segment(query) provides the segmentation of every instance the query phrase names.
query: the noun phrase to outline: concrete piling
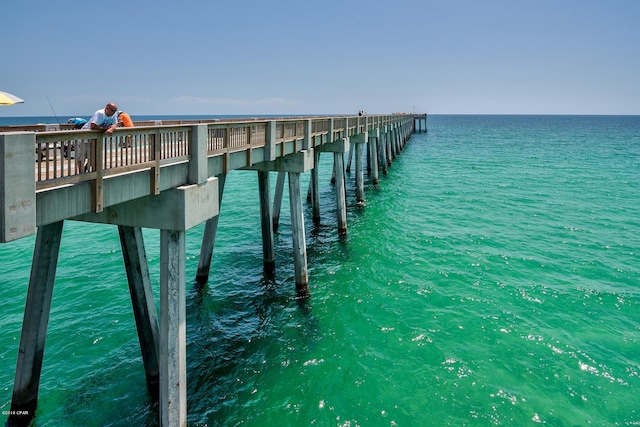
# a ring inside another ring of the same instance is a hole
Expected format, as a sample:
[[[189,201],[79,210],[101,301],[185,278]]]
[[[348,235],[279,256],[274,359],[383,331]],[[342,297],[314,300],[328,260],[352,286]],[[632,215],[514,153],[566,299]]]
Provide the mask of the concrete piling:
[[[270,192],[269,171],[258,170],[258,175],[261,223],[263,254],[263,263],[265,271],[273,272],[275,268],[275,254],[272,221],[272,217],[270,197]]]
[[[158,352],[160,344],[158,321],[142,232],[141,227],[118,226],[125,268],[128,280],[132,304],[138,335],[149,393],[155,402],[159,400],[159,373]]]
[[[300,173],[296,172],[289,172],[288,175],[292,233],[294,262],[296,291],[297,298],[305,298],[310,295],[308,278],[307,259],[305,234],[304,219],[302,205],[302,199],[300,183]]]
[[[320,203],[319,180],[319,169],[320,151],[314,150],[314,167],[311,171],[311,177],[310,182],[311,194],[312,218],[314,223],[318,224],[320,221]]]
[[[217,230],[219,218],[219,214],[207,220],[205,224],[205,229],[203,235],[199,260],[196,276],[196,282],[200,285],[206,284],[208,280],[210,272],[210,268]],[[219,184],[218,195],[218,206],[221,207],[224,189],[226,181],[226,174],[223,173],[217,176]]]
[[[46,336],[58,258],[63,226],[61,221],[38,228],[37,232],[27,296],[23,323],[16,368],[9,421],[12,425],[27,425],[35,416],[37,406],[39,386],[45,347]]]
[[[278,172],[275,193],[274,198],[272,219],[273,225],[273,231],[275,232],[278,230],[282,199],[283,198],[284,182],[287,174],[283,171]]]
[[[355,159],[356,171],[355,175],[356,185],[356,202],[358,206],[363,206],[365,202],[364,197],[364,185],[363,154],[364,146],[367,142],[368,138],[366,131],[364,134],[360,134],[350,140],[355,144]]]
[[[378,152],[378,148],[379,134],[377,131],[374,135],[369,137],[369,152],[368,150],[371,166],[371,172],[372,183],[373,187],[377,189],[379,184],[379,175]]]
[[[345,177],[343,153],[336,152],[334,155],[334,163],[335,185],[337,213],[338,232],[339,236],[345,236],[347,232],[346,203]]]
[[[160,329],[160,418],[162,426],[186,426],[186,314],[185,249],[185,232],[178,230],[160,230],[160,305],[161,310]]]

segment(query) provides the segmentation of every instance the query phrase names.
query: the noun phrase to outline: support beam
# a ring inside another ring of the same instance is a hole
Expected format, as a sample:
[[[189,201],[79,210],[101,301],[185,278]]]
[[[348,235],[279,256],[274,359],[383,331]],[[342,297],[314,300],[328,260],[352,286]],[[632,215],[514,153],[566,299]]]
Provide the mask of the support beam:
[[[320,223],[320,203],[319,180],[319,167],[320,151],[314,150],[314,167],[311,171],[311,177],[310,181],[311,185],[311,194],[312,216],[313,222],[317,224]]]
[[[275,192],[274,199],[272,219],[273,225],[273,231],[274,233],[278,230],[280,214],[284,188],[284,183],[287,172],[281,171],[278,173]]]
[[[351,165],[353,156],[353,150],[349,150],[348,155],[347,163],[346,165],[346,169],[345,169],[347,173],[350,173],[351,169]]]
[[[153,228],[160,228],[160,344],[158,349],[160,388],[159,394],[160,420],[162,426],[186,426],[186,365],[185,270],[185,234],[187,230],[219,214],[218,178],[209,178],[205,184],[196,184],[183,186],[164,191],[159,196],[150,196],[108,207],[103,212],[74,217],[79,220],[115,224],[123,226]]]
[[[369,143],[370,147],[369,152],[369,156],[371,163],[371,167],[372,181],[373,187],[377,189],[379,185],[379,177],[378,154],[378,140],[379,140],[378,136],[374,136],[369,138]]]
[[[397,156],[398,154],[397,145],[398,147],[398,134],[397,127],[394,126],[391,131],[391,151],[392,157],[394,160]]]
[[[391,166],[394,158],[393,153],[392,147],[393,145],[393,128],[389,127],[387,127],[386,138],[387,162],[388,166]]]
[[[350,143],[356,144],[355,146],[356,180],[356,202],[358,206],[364,206],[364,181],[363,158],[364,143],[365,145],[368,141],[368,132],[364,132],[350,137]]]
[[[37,406],[39,386],[48,324],[57,264],[63,226],[63,220],[38,228],[33,256],[32,267],[27,296],[13,389],[10,415],[8,421],[16,425],[26,425],[34,417]]]
[[[270,198],[269,171],[258,170],[259,198],[260,202],[261,222],[263,253],[263,262],[265,271],[273,272],[275,268],[275,253],[271,211]]]
[[[274,198],[273,215],[273,232],[277,231],[278,227],[284,182],[285,177],[284,173],[303,173],[313,169],[314,165],[314,149],[309,149],[290,154],[286,156],[277,158],[273,161],[266,161],[261,163],[257,163],[247,168],[245,170],[271,171],[278,171],[278,176]]]
[[[338,234],[344,237],[347,233],[346,204],[345,172],[344,161],[344,154],[350,151],[350,138],[342,138],[331,143],[316,147],[316,151],[329,152],[333,153],[334,157],[332,175],[332,181],[335,185],[336,195]],[[355,140],[359,139],[356,136]]]
[[[386,147],[387,135],[383,130],[380,134],[380,137],[378,146],[380,162],[382,169],[383,174],[386,175],[388,172],[387,151]]]
[[[356,143],[356,151],[355,155],[356,169],[356,201],[358,206],[364,206],[364,183],[363,160],[363,143]]]
[[[303,212],[302,205],[303,200],[300,182],[300,174],[313,169],[314,165],[314,149],[303,150],[283,157],[278,158],[274,161],[257,163],[245,169],[252,170],[286,172],[288,176],[293,246],[296,288],[297,296],[304,298],[309,296],[308,279],[308,272],[305,237]]]
[[[335,169],[332,169],[332,175],[330,181],[331,184],[335,184],[336,177],[335,176]]]
[[[304,221],[302,205],[302,198],[300,182],[300,173],[294,172],[288,172],[291,219],[294,259],[296,290],[296,294],[298,298],[306,298],[310,296],[308,280],[307,254],[306,247]]]
[[[145,372],[148,390],[153,400],[157,402],[159,398],[159,375],[158,350],[160,341],[157,315],[142,232],[141,227],[118,226],[124,261],[138,335]]]
[[[196,277],[196,281],[199,285],[203,285],[208,282],[210,272],[210,268],[219,218],[219,214],[207,220],[205,224],[205,229],[203,235],[197,272]],[[226,174],[217,175],[219,188],[218,189],[218,209],[220,209],[226,180]]]
[[[343,153],[336,152],[334,155],[334,170],[335,180],[336,202],[337,214],[338,232],[339,236],[346,236],[347,232],[346,203],[345,177]]]
[[[160,333],[160,398],[161,426],[186,426],[186,396],[187,392],[186,381],[186,314],[185,253],[185,231],[160,230],[160,308],[161,312]]]

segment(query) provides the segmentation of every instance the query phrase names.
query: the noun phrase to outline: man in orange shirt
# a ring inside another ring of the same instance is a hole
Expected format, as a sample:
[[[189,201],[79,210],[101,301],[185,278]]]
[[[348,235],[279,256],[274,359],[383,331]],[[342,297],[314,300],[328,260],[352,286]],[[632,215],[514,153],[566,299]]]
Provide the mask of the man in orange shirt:
[[[133,127],[134,125],[131,118],[127,113],[122,111],[118,111],[117,122],[117,126],[120,127]],[[121,146],[126,147],[130,147],[131,145],[131,135],[127,135],[125,138],[125,143]]]
[[[134,126],[131,118],[126,112],[122,111],[118,112],[118,117],[117,121],[118,123],[118,127],[132,127]]]

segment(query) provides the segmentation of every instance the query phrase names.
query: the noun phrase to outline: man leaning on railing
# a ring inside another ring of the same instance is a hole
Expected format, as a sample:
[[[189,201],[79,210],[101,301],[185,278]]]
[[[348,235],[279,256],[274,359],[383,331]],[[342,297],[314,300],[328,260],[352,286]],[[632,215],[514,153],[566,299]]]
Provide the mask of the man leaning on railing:
[[[82,128],[84,130],[99,130],[109,135],[111,135],[117,126],[117,104],[110,102],[102,109],[96,111],[91,118]],[[93,170],[95,167],[91,153],[91,146],[88,140],[85,139],[76,149],[76,172]]]

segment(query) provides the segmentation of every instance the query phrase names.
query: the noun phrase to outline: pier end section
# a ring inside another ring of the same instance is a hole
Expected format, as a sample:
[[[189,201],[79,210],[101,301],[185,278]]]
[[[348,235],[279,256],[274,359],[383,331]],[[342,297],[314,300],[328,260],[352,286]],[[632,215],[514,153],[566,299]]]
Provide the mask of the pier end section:
[[[6,243],[27,236],[35,234],[36,230],[36,199],[34,165],[36,138],[34,132],[11,132],[0,134],[0,202],[2,206],[2,215],[0,219],[0,243]]]

